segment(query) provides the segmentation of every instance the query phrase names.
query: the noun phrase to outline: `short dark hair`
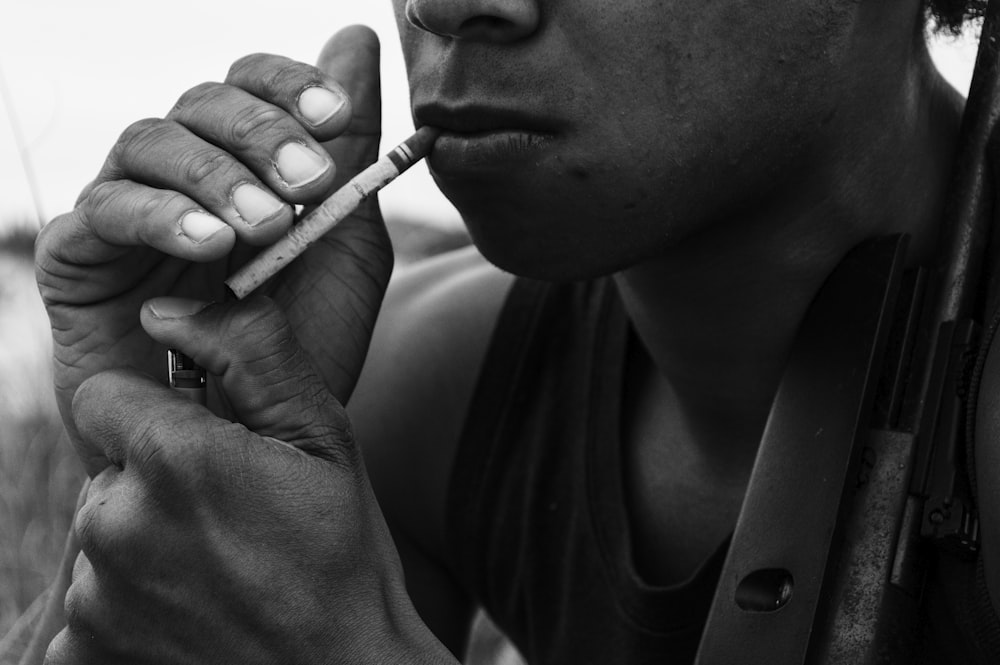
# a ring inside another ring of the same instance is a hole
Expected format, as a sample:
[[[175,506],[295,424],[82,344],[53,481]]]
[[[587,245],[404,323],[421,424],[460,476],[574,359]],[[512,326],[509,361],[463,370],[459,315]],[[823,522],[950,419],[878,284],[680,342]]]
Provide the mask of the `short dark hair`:
[[[925,0],[926,11],[937,30],[957,34],[961,31],[966,22],[982,17],[988,0]]]

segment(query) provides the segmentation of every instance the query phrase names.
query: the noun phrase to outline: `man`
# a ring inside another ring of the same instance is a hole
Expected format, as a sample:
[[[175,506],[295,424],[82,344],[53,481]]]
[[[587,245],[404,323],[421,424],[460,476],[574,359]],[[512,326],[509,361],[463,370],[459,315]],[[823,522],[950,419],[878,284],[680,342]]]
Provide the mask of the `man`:
[[[464,216],[477,249],[448,255],[398,275],[384,297],[392,256],[373,201],[264,288],[267,298],[224,304],[223,277],[293,224],[293,205],[316,203],[376,156],[379,125],[377,46],[367,30],[347,29],[329,42],[316,69],[269,55],[236,62],[224,84],[203,84],[184,94],[165,119],[141,121],[125,132],[74,211],[48,225],[38,245],[38,279],[53,325],[58,396],[66,424],[93,481],[75,523],[83,546],[66,599],[67,626],[49,648],[49,662],[451,662],[461,652],[471,610],[482,603],[532,662],[691,662],[776,385],[800,320],[822,282],[851,247],[874,235],[909,233],[915,262],[932,256],[962,102],[927,58],[921,3],[837,0],[705,3],[514,0],[396,0],[416,123],[443,129],[429,161],[435,180]],[[180,348],[213,374],[209,412],[162,387],[162,347]],[[992,599],[1000,598],[990,544],[997,525],[985,521],[983,553]]]

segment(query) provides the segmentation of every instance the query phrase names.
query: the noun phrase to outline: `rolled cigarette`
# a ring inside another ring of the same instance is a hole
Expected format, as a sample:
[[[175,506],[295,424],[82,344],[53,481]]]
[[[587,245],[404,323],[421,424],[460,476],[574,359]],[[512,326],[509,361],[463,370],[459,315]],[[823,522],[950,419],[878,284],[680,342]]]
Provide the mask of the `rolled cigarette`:
[[[424,126],[397,147],[358,174],[324,201],[321,205],[292,227],[286,235],[264,250],[224,281],[227,286],[238,299],[243,298],[281,270],[317,240],[355,211],[363,201],[385,187],[399,175],[428,154],[440,133],[438,129]]]

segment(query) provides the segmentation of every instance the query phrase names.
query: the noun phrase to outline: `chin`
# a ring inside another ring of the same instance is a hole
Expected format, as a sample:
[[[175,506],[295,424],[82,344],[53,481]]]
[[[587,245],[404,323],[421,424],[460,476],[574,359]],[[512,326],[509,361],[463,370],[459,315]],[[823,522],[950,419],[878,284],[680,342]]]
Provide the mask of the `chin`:
[[[460,213],[476,246],[485,258],[501,269],[516,275],[550,281],[575,281],[613,274],[668,250],[668,243],[674,235],[671,230],[678,220],[667,215],[666,210],[679,207],[652,192],[667,192],[672,188],[648,186],[645,191],[631,192],[627,188],[602,186],[557,173],[525,169],[493,178],[480,180],[435,177],[438,186]]]
[[[502,270],[518,276],[545,281],[567,282],[593,279],[613,274],[645,258],[618,239],[612,240],[600,234],[585,234],[580,231],[580,225],[560,223],[558,218],[545,218],[518,216],[506,218],[494,213],[482,216],[472,215],[464,216],[471,239],[484,258]]]

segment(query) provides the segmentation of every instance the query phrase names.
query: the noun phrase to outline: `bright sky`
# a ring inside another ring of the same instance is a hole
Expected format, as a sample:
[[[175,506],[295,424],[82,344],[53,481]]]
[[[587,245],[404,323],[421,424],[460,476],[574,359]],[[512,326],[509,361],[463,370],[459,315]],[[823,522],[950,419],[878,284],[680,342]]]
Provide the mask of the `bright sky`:
[[[311,63],[327,38],[340,26],[363,22],[377,30],[383,41],[384,137],[393,145],[411,132],[404,75],[389,0],[284,0],[277,2],[218,0],[171,0],[164,2],[97,0],[5,0],[0,16],[0,84],[6,83],[7,94],[0,96],[0,227],[13,218],[35,218],[35,199],[19,153],[15,129],[19,127],[43,216],[51,217],[70,208],[79,190],[94,176],[121,130],[138,118],[164,115],[182,91],[204,80],[222,80],[232,60],[248,53],[266,50]],[[381,195],[386,212],[416,213],[425,218],[457,222],[457,214],[434,189],[422,165],[406,175]],[[965,91],[974,56],[973,44],[966,42],[939,44],[934,53],[941,67],[960,89]]]
[[[328,37],[340,27],[364,22],[378,32],[383,42],[384,141],[394,145],[412,133],[404,71],[389,0],[283,0],[276,2],[217,0],[173,0],[158,2],[103,0],[4,0],[0,12],[0,74],[6,82],[11,109],[0,99],[0,225],[12,217],[35,218],[32,191],[22,165],[10,117],[12,109],[36,180],[43,215],[49,218],[71,208],[80,189],[95,176],[113,142],[127,125],[140,118],[165,115],[182,91],[202,81],[223,79],[232,61],[251,52],[272,52],[312,63]],[[457,214],[433,186],[422,164],[380,195],[385,209],[412,212],[414,196],[419,197],[421,216],[457,222]]]

